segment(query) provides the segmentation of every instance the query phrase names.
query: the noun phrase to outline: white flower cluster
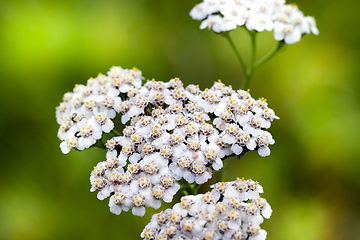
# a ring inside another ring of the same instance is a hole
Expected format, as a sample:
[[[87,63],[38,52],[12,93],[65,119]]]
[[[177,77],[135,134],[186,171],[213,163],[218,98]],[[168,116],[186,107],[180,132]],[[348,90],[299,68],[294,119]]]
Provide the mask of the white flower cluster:
[[[257,32],[261,32],[265,30],[270,31],[274,30],[274,36],[275,40],[280,41],[284,40],[288,44],[299,42],[303,34],[310,34],[311,31],[315,36],[319,34],[314,18],[309,16],[305,16],[298,8],[296,4],[289,5],[285,4],[285,0],[205,0],[197,5],[190,11],[190,16],[194,19],[203,20],[200,26],[200,29],[208,28],[217,33],[229,31],[234,29],[238,26],[245,26],[249,31],[256,30]]]
[[[204,194],[192,195],[182,197],[180,203],[175,204],[173,208],[166,210],[154,215],[141,234],[142,238],[148,240],[159,239],[194,240],[213,240],[217,239],[228,240],[232,239],[239,240],[249,239],[250,240],[262,240],[266,239],[267,232],[258,226],[263,222],[263,218],[270,218],[272,211],[270,206],[265,199],[259,197],[259,193],[263,193],[263,189],[258,183],[251,180],[237,179],[236,181],[230,182],[219,182],[212,186],[213,190]]]
[[[73,92],[64,93],[63,102],[56,108],[56,118],[60,127],[58,131],[58,137],[63,141],[60,145],[62,152],[66,154],[72,149],[81,150],[85,149],[96,143],[96,141],[102,137],[103,132],[108,133],[114,128],[114,124],[112,120],[121,109],[120,105],[122,101],[120,97],[120,93],[127,93],[130,88],[134,87],[141,88],[142,80],[142,73],[136,67],[130,70],[119,67],[112,67],[108,73],[108,76],[100,74],[95,78],[91,78],[87,81],[87,85],[76,85]]]
[[[134,215],[144,216],[146,206],[157,209],[161,205],[161,201],[170,202],[180,187],[175,181],[183,179],[188,183],[203,184],[211,178],[213,170],[220,170],[223,166],[223,160],[226,156],[243,154],[248,151],[256,150],[263,158],[271,153],[268,145],[275,144],[272,135],[266,131],[277,117],[272,109],[268,108],[266,100],[262,98],[257,100],[253,99],[248,91],[234,91],[231,86],[227,86],[219,80],[209,89],[202,91],[196,86],[191,84],[184,88],[181,79],[175,78],[167,82],[149,80],[142,86],[141,71],[137,69],[126,70],[119,67],[112,67],[107,76],[100,74],[97,78],[88,80],[87,86],[77,85],[73,93],[66,93],[56,113],[58,121],[61,125],[58,134],[63,141],[60,145],[63,152],[67,153],[72,149],[82,150],[89,147],[102,137],[103,132],[110,132],[114,127],[112,120],[120,112],[123,126],[122,136],[114,137],[106,142],[106,161],[99,163],[92,172],[90,179],[92,186],[91,191],[98,191],[98,198],[102,200],[111,195],[109,204],[111,212],[118,214],[131,208]]]
[[[119,215],[123,210],[128,211],[131,207],[133,215],[142,216],[145,214],[145,206],[157,209],[161,206],[161,200],[167,202],[171,202],[173,197],[180,188],[179,184],[175,183],[175,179],[168,170],[167,166],[165,161],[133,163],[128,165],[126,170],[123,169],[123,164],[116,158],[108,158],[106,161],[98,163],[92,172],[90,179],[92,186],[91,191],[98,191],[97,198],[102,200],[111,195],[109,202],[110,211],[115,214]]]

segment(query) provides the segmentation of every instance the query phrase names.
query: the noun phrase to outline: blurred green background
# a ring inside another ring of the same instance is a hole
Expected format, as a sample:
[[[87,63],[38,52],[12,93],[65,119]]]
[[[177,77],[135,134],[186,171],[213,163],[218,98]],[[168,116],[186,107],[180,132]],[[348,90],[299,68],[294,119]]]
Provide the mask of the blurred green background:
[[[241,72],[234,54],[224,38],[207,30],[199,31],[200,22],[191,19],[188,13],[199,0],[183,1],[168,0],[152,1],[147,0],[89,1],[10,1],[0,1],[0,65],[2,85],[0,89],[1,120],[0,229],[0,239],[139,239],[140,233],[155,211],[148,208],[146,217],[140,218],[124,212],[119,217],[109,212],[108,200],[100,201],[90,192],[89,174],[96,163],[104,160],[104,150],[95,149],[63,155],[59,149],[60,140],[56,138],[58,127],[55,118],[55,108],[60,102],[64,93],[71,90],[76,83],[86,84],[87,79],[106,72],[113,65],[125,68],[139,67],[145,77],[165,81],[177,76],[186,84],[195,83],[203,89],[219,78],[236,88],[240,87]],[[238,176],[258,180],[265,190],[264,195],[274,210],[272,217],[261,226],[268,231],[268,240],[360,239],[360,160],[359,65],[359,7],[357,1],[298,0],[297,4],[304,14],[315,16],[320,32],[320,36],[308,35],[264,65],[256,74],[250,86],[253,98],[265,97],[280,119],[274,122],[270,130],[276,142],[269,157],[263,159],[255,153],[249,153],[241,160],[229,160],[232,167],[227,173],[226,179],[232,181]],[[249,37],[243,29],[238,29],[232,34],[245,57],[249,48]],[[259,56],[265,54],[275,43],[271,33],[261,33],[259,37]]]

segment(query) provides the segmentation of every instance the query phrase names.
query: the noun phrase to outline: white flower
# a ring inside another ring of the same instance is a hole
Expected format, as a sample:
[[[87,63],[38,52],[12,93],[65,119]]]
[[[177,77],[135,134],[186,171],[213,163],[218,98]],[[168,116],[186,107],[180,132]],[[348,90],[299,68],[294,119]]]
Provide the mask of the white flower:
[[[107,181],[104,177],[94,177],[92,181],[92,186],[90,190],[92,192],[94,192],[96,190],[98,191],[97,198],[100,200],[102,200],[109,196],[112,190],[111,190],[110,186]]]
[[[293,27],[295,26],[291,24],[287,24],[280,22],[275,22],[274,25],[274,36],[275,40],[279,41],[283,40],[288,44],[292,44],[297,42],[300,41],[301,37],[301,33],[300,29]]]
[[[184,177],[185,174],[188,175],[190,174],[191,179],[188,179],[193,181],[194,181],[190,171],[191,164],[192,166],[193,159],[192,159],[185,155],[182,156],[174,159],[172,163],[170,163],[169,168],[174,175],[176,180],[179,180]]]
[[[127,206],[123,205],[125,201],[126,197],[121,191],[120,192],[116,192],[110,197],[109,202],[110,211],[115,214],[118,215],[123,211],[128,211],[129,209]]]
[[[233,20],[236,24],[236,25],[241,26],[245,24],[246,20],[245,15],[248,10],[244,6],[238,5],[236,5],[231,8],[229,7],[223,8],[221,9],[221,13],[227,18],[229,18]]]
[[[203,10],[205,10],[204,7],[204,3],[200,3],[196,5],[195,5],[193,9],[190,11],[190,15],[193,19],[200,20],[204,19],[208,14],[208,13]]]
[[[66,121],[64,121],[62,122],[60,127],[58,131],[58,138],[61,140],[66,140],[73,136],[77,132],[79,128],[78,128],[77,124],[72,124],[74,123],[70,120]],[[86,121],[86,119],[83,119],[83,121]]]
[[[271,214],[272,214],[272,210],[271,207],[266,200],[262,198],[259,198],[255,200],[255,204],[258,206],[261,211],[262,215],[267,219],[270,218]]]
[[[138,69],[134,68],[130,70],[119,67],[112,67],[109,72],[109,76],[100,74],[95,78],[91,78],[87,81],[87,85],[78,84],[74,87],[73,92],[64,94],[63,101],[56,109],[56,119],[60,126],[58,133],[58,137],[65,142],[69,143],[69,139],[75,137],[80,139],[76,145],[66,146],[68,144],[62,143],[61,147],[63,152],[69,152],[70,149],[82,150],[96,143],[96,140],[101,138],[103,132],[108,133],[115,127],[111,120],[116,116],[116,112],[124,111],[124,107],[119,107],[122,105],[127,105],[122,103],[120,96],[119,98],[120,89],[125,90],[135,87],[141,87],[142,78],[141,73]]]
[[[220,1],[221,0],[204,0],[203,3],[204,12],[208,13],[206,14],[211,14],[219,11]]]
[[[289,5],[285,5],[285,0],[266,0],[268,1],[240,0],[231,1],[225,0],[204,0],[203,2],[198,4],[191,10],[190,15],[194,19],[201,20],[200,29],[208,28],[217,33],[230,31],[236,28],[236,26],[241,26],[245,25],[247,30],[261,32],[265,30],[270,31],[274,30],[274,38],[278,41],[285,41],[285,43],[290,44],[300,41],[302,34],[308,34],[311,32],[318,36],[319,32],[313,17],[304,16],[295,4]]]
[[[319,31],[317,27],[316,28],[316,23],[314,18],[309,16],[308,16],[304,18],[306,19],[305,20],[309,25],[310,29],[313,34],[318,35],[319,33]]]
[[[275,112],[271,109],[265,108],[267,109],[261,110],[258,114],[257,112],[256,116],[260,117],[261,121],[262,121],[261,128],[265,128],[266,129],[270,128],[271,124],[271,122],[275,119],[279,119],[279,117],[275,115]]]
[[[234,18],[228,17],[224,17],[222,22],[220,26],[220,30],[223,31],[223,32],[232,30],[236,28],[236,20]]]
[[[66,140],[68,141],[63,141],[60,145],[60,147],[63,153],[65,154],[69,153],[71,149],[77,149],[78,145],[78,138],[74,137],[70,137],[70,138]]]
[[[265,230],[261,229],[260,228],[258,224],[254,223],[251,222],[243,226],[245,230],[249,236],[249,240],[265,240],[267,235],[267,232]]]
[[[89,124],[93,126],[94,129],[100,129],[104,132],[107,133],[111,131],[114,127],[114,123],[112,121],[107,115],[106,113],[100,113],[102,112],[97,113],[95,110],[95,116],[90,119],[89,120]]]
[[[266,231],[260,228],[263,219],[259,212],[269,211],[270,206],[267,206],[266,200],[259,198],[255,199],[247,198],[252,200],[251,203],[246,203],[236,197],[229,198],[223,192],[238,192],[234,187],[235,182],[223,183],[216,184],[213,191],[202,194],[185,196],[181,198],[181,202],[176,204],[172,208],[153,215],[150,222],[146,226],[140,236],[145,239],[162,239],[166,238],[187,239],[244,239],[248,237],[253,240],[262,240],[266,239]],[[238,179],[237,181],[243,182],[250,191],[254,191],[248,185],[248,183],[253,184],[253,180],[248,180]]]
[[[211,29],[215,32],[217,33],[221,32],[223,22],[223,18],[218,15],[211,15],[201,23],[200,28],[200,29],[204,29],[206,28]]]
[[[255,135],[256,139],[255,141],[258,147],[259,147],[258,152],[260,156],[264,157],[270,155],[270,150],[268,146],[274,144],[275,142],[270,133],[265,131],[259,130],[257,134]]]
[[[270,17],[264,14],[251,14],[248,21],[247,20],[246,26],[249,30],[253,30],[253,29],[259,32],[261,32],[265,30],[270,31],[273,29],[273,22]]]

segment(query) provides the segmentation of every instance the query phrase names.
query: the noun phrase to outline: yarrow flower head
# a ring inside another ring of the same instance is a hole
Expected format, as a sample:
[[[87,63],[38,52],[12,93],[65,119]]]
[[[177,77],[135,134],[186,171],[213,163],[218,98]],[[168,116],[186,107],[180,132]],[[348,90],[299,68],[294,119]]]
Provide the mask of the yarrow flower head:
[[[274,119],[278,119],[273,110],[269,108],[265,98],[254,100],[248,91],[235,90],[219,81],[215,82],[212,87],[201,91],[198,86],[192,85],[185,87],[179,78],[174,78],[167,82],[149,80],[142,86],[141,70],[135,69],[127,70],[120,67],[112,67],[106,76],[101,74],[95,79],[89,79],[87,85],[77,85],[72,93],[65,93],[63,103],[57,108],[56,115],[58,121],[61,125],[58,134],[59,138],[63,141],[60,145],[62,151],[67,154],[71,149],[82,150],[91,146],[102,138],[102,134],[110,132],[115,126],[113,119],[120,113],[123,126],[122,134],[108,140],[105,144],[106,150],[106,160],[97,164],[90,176],[91,191],[98,191],[97,197],[101,200],[110,197],[109,203],[110,211],[116,214],[132,209],[133,214],[141,216],[145,214],[145,206],[157,209],[161,204],[161,200],[169,203],[180,188],[177,182],[183,179],[188,183],[203,184],[211,178],[214,171],[222,169],[224,157],[234,155],[242,156],[245,152],[256,150],[261,157],[270,155],[269,145],[274,144],[273,136],[267,131]]]
[[[180,203],[175,204],[172,208],[153,215],[151,221],[145,227],[141,234],[142,238],[147,240],[154,239],[237,239],[262,240],[266,239],[267,232],[259,227],[264,218],[270,218],[272,211],[270,206],[265,199],[258,195],[263,192],[262,186],[252,180],[237,179],[236,181],[230,182],[220,182],[211,186],[213,190],[204,194],[192,195],[182,197]]]
[[[108,133],[114,128],[114,124],[112,120],[122,109],[122,101],[121,96],[129,91],[129,89],[141,87],[142,81],[142,72],[136,68],[130,69],[123,69],[120,67],[112,67],[107,75],[100,74],[95,78],[91,78],[87,81],[87,85],[76,84],[72,92],[65,93],[63,97],[63,102],[56,108],[56,118],[59,125],[58,136],[63,142],[59,145],[63,153],[69,153],[71,149],[82,150],[90,147],[95,144],[97,140],[101,139],[103,133]]]
[[[265,30],[270,31],[274,31],[274,38],[278,41],[284,41],[288,44],[292,44],[300,41],[302,35],[311,33],[318,35],[319,33],[314,18],[309,16],[305,16],[298,8],[296,4],[287,5],[284,0],[236,0],[232,1],[226,0],[206,0],[196,5],[190,12],[190,16],[194,19],[203,21],[201,22],[200,29],[208,28],[217,33],[230,31],[234,29],[238,26],[245,26],[247,30],[261,32]]]

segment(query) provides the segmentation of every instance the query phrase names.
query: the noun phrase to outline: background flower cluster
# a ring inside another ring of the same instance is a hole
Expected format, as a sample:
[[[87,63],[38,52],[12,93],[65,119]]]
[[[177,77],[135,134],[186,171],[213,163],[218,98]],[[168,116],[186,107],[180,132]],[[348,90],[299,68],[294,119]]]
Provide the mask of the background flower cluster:
[[[265,30],[273,32],[275,40],[280,41],[284,41],[288,44],[292,44],[300,41],[302,35],[312,33],[318,36],[319,32],[314,18],[309,16],[304,16],[303,12],[299,10],[297,4],[285,4],[285,0],[206,0],[196,5],[190,12],[191,17],[198,20],[202,20],[200,27],[200,29],[210,28],[217,33],[229,31],[234,29],[238,26],[245,26],[247,30],[261,32]]]

